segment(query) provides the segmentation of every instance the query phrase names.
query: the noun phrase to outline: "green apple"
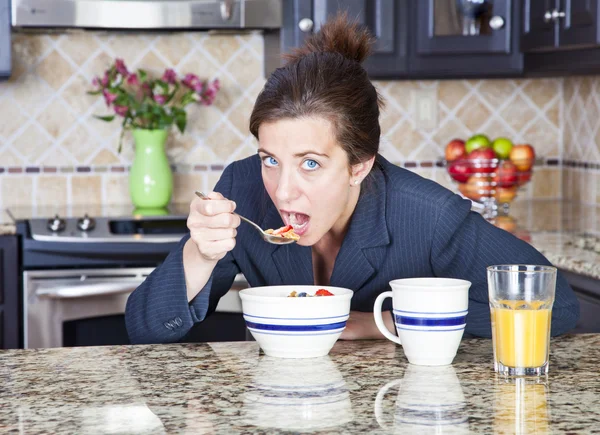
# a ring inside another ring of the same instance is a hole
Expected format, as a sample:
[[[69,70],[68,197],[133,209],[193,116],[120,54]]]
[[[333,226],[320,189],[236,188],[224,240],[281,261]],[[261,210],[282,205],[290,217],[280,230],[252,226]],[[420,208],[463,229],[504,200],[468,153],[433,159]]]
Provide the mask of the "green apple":
[[[493,149],[499,159],[508,159],[511,151],[513,147],[512,141],[503,137],[501,137],[494,140],[492,144]]]
[[[476,149],[481,148],[486,148],[491,146],[491,141],[486,135],[482,134],[476,134],[468,139],[465,143],[465,149],[467,154]]]

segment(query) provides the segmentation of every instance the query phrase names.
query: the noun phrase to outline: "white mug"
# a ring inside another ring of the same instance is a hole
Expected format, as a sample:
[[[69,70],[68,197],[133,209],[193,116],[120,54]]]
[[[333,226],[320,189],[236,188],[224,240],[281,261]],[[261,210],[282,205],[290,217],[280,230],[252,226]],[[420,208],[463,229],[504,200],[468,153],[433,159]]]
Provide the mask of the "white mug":
[[[468,310],[468,291],[472,283],[461,279],[429,277],[431,278],[411,278],[394,280],[390,282],[391,291],[384,292],[377,297],[374,306],[374,318],[377,326],[384,336],[394,342],[401,345],[409,362],[416,365],[436,366],[452,364],[464,332]],[[393,316],[398,336],[393,335],[384,324],[381,311],[383,302],[388,296],[393,298]]]

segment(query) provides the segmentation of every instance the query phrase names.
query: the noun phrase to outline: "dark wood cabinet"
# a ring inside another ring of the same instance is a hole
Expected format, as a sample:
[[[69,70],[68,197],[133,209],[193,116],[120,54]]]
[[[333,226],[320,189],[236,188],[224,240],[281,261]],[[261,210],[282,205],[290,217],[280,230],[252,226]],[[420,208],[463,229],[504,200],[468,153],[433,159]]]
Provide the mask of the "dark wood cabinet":
[[[579,333],[600,333],[600,280],[566,271],[560,271],[567,280],[573,289],[580,303],[580,318],[575,328],[570,332]]]
[[[483,77],[504,77],[521,75],[523,62],[519,47],[519,8],[515,8],[513,0],[475,1],[439,0],[415,0],[410,2],[412,9],[409,31],[414,37],[410,45],[409,67],[411,75],[416,77],[431,76],[438,78]]]
[[[283,26],[281,30],[281,51],[285,53],[303,44],[307,36],[314,32],[318,31],[324,22],[339,11],[346,11],[349,17],[366,26],[377,39],[373,52],[364,65],[369,74],[373,78],[395,78],[406,74],[407,68],[406,31],[408,19],[407,12],[407,0],[317,0],[313,1],[303,0],[283,0]]]
[[[19,348],[20,313],[19,300],[19,256],[17,238],[16,236],[0,236],[0,349]]]
[[[558,21],[550,19],[546,16],[559,8],[559,0],[523,0],[523,9],[522,13],[523,19],[523,26],[521,37],[521,51],[526,52],[552,50],[558,48]]]
[[[521,38],[521,51],[526,52],[551,51],[582,49],[600,46],[600,38],[598,32],[598,6],[599,0],[523,0],[523,26]]]
[[[564,13],[565,17],[559,20],[558,38],[560,47],[569,48],[575,47],[580,48],[592,47],[600,44],[600,39],[598,33],[598,0],[561,0],[561,7],[558,14]]]

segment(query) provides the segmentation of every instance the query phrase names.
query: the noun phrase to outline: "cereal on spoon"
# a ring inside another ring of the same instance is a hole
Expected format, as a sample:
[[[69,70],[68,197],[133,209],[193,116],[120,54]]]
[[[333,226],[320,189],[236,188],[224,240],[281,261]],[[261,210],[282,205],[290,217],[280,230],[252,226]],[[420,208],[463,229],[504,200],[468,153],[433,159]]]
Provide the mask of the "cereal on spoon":
[[[300,236],[295,233],[293,228],[292,225],[287,225],[276,230],[270,229],[265,230],[265,233],[269,234],[276,235],[286,238],[292,239],[296,241],[300,240]]]

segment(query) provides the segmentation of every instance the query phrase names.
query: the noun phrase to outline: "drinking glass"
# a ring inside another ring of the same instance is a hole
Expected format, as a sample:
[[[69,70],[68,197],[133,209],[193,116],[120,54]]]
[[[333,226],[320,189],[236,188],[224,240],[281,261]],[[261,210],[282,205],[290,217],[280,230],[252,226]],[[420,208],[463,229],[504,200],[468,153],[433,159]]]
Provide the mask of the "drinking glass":
[[[495,265],[487,268],[487,272],[494,357],[494,367],[496,372],[511,376],[544,375],[548,373],[550,334],[552,306],[554,302],[556,282],[556,267],[541,265]]]

